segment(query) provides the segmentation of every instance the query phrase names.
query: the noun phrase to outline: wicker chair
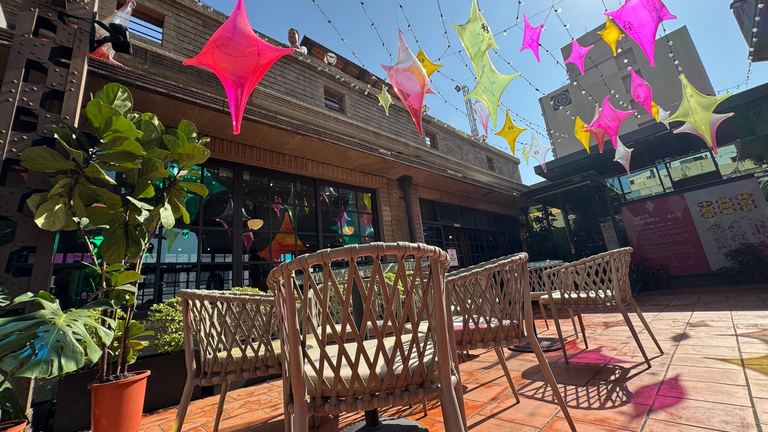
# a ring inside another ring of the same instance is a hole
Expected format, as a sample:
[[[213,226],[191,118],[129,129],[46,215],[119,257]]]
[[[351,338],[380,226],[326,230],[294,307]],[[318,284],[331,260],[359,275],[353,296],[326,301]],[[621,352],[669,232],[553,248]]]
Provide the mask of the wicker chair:
[[[629,265],[633,248],[623,248],[596,255],[546,271],[543,275],[547,294],[539,299],[551,307],[565,362],[568,363],[568,357],[559,322],[558,308],[576,309],[582,331],[585,347],[589,348],[580,308],[617,309],[622,315],[649,368],[651,364],[627,311],[626,305],[631,305],[661,354],[664,353],[652,330],[632,296],[629,278]]]
[[[277,374],[281,373],[279,329],[274,304],[274,296],[226,291],[182,290],[177,294],[181,297],[184,325],[184,340],[187,378],[173,428],[173,432],[181,430],[194,387],[221,384],[221,391],[213,430],[218,431],[219,424],[230,382]]]
[[[520,402],[519,396],[506,362],[503,352],[503,348],[530,342],[546,380],[551,389],[571,429],[576,430],[567,407],[550,368],[537,340],[534,328],[527,267],[528,254],[520,253],[473,266],[450,274],[446,279],[446,288],[449,292],[450,305],[453,313],[453,330],[451,338],[456,347],[454,351],[454,362],[458,361],[458,351],[493,348],[515,397]]]
[[[533,267],[528,267],[532,301],[537,301],[539,307],[547,330],[549,330],[549,325],[546,312],[544,307],[544,303],[538,300],[543,296],[547,294],[543,276],[545,272],[563,265],[563,262],[554,262],[540,265]],[[569,313],[576,337],[578,338],[578,331],[573,312],[573,309],[568,308]]]
[[[421,244],[399,243],[375,243],[315,252],[281,264],[270,273],[267,284],[275,294],[282,340],[285,370],[283,375],[286,430],[307,431],[310,415],[330,415],[418,403],[435,393],[440,396],[447,431],[463,431],[465,422],[459,407],[463,402],[462,390],[458,383],[458,373],[452,361],[444,293],[444,276],[450,264],[449,256],[438,248]],[[394,283],[385,283],[381,261],[387,257],[397,260]],[[336,266],[349,266],[347,280],[338,280],[330,268]],[[339,330],[338,319],[330,306],[336,302],[343,305]],[[360,271],[362,261],[373,267],[366,282]],[[379,296],[387,306],[382,317],[374,306]],[[414,272],[406,272],[405,259],[415,259]],[[322,274],[320,281],[310,274]]]

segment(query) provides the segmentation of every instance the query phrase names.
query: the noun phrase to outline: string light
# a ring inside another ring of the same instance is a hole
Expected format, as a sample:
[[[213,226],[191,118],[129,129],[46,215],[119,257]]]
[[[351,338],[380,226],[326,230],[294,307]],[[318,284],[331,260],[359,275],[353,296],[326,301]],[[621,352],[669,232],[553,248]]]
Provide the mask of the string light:
[[[747,71],[745,79],[740,83],[735,86],[728,87],[723,90],[718,91],[717,94],[726,93],[733,89],[738,90],[743,86],[746,90],[749,86],[749,82],[751,77],[755,46],[758,41],[758,25],[760,20],[762,19],[761,14],[765,8],[765,0],[759,0],[756,5],[754,13],[755,16],[753,24],[752,32],[749,44],[749,49]]]
[[[320,5],[317,0],[312,0],[313,4],[315,5],[325,18],[337,34],[343,43],[349,50],[352,54],[354,58],[358,61],[363,68],[366,68],[363,62],[349,45],[346,40],[341,34],[336,26],[332,22]]]
[[[392,53],[390,52],[373,20],[367,11],[365,5],[363,1],[359,2],[366,16],[371,23],[369,27],[375,30],[375,32],[382,44],[383,49],[386,51],[390,59],[390,63],[394,63],[394,59]]]

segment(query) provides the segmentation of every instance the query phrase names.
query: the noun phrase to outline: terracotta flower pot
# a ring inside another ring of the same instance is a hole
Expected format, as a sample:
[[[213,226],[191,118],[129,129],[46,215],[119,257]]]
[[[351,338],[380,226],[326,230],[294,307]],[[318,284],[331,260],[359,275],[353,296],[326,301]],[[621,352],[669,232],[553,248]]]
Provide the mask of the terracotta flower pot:
[[[90,385],[91,395],[91,432],[137,432],[141,424],[147,379],[151,371],[136,371],[134,377],[129,378],[118,381],[100,384],[94,384]]]
[[[14,420],[0,423],[0,432],[23,432],[27,425],[27,420]]]

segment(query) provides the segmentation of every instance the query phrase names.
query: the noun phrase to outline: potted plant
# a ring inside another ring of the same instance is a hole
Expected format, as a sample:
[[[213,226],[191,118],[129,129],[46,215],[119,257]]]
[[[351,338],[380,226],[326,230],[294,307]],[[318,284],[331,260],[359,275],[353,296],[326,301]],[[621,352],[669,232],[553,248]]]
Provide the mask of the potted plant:
[[[666,265],[660,264],[652,264],[644,260],[637,260],[633,258],[630,263],[630,275],[635,285],[635,291],[641,291],[642,289],[653,290],[663,290],[669,287],[668,282],[670,278],[669,272]]]
[[[714,272],[719,276],[734,283],[765,283],[768,278],[768,251],[764,245],[756,244],[744,244],[724,253],[724,257],[729,261],[731,265],[722,267]]]
[[[108,431],[136,431],[140,424],[148,370],[129,372],[128,367],[148,341],[140,339],[149,334],[141,323],[134,320],[137,286],[143,278],[141,271],[151,240],[163,229],[170,230],[179,216],[189,224],[185,201],[189,194],[207,195],[207,190],[200,180],[198,165],[204,163],[211,153],[205,148],[208,138],[200,138],[194,125],[184,120],[174,129],[166,129],[154,114],[134,111],[132,96],[126,87],[116,84],[108,84],[93,95],[83,111],[90,131],[86,132],[64,122],[51,129],[68,158],[47,147],[31,147],[21,153],[21,164],[29,170],[52,174],[51,190],[33,195],[26,201],[39,228],[50,231],[77,231],[87,245],[90,262],[83,262],[97,275],[98,287],[93,299],[97,303],[74,310],[92,322],[87,331],[85,322],[75,322],[73,326],[93,337],[63,337],[52,346],[46,346],[46,339],[32,349],[27,345],[12,346],[20,352],[30,352],[27,356],[9,355],[18,363],[2,362],[0,367],[14,376],[49,377],[65,371],[63,367],[56,368],[63,351],[72,350],[74,345],[84,344],[90,361],[98,362],[97,379],[91,386],[91,430],[95,432]],[[58,308],[58,303],[48,293],[18,297],[14,304],[36,301],[46,310]],[[38,312],[7,319],[9,324],[25,323]],[[48,355],[53,366],[32,368],[27,365],[41,362],[42,355]],[[82,355],[76,364],[66,364],[68,371],[82,366]],[[5,337],[18,338],[20,333],[6,330]],[[0,343],[0,357],[9,348],[8,343]]]

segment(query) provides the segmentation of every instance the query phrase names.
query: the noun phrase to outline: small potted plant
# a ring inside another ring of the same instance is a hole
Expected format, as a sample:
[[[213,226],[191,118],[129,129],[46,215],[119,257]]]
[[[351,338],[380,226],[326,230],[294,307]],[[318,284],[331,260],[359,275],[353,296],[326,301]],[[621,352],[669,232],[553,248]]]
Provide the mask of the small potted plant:
[[[669,282],[670,277],[668,269],[666,265],[658,264],[652,264],[644,260],[637,260],[633,258],[630,263],[630,275],[635,285],[635,291],[648,290],[663,290],[669,288]]]
[[[211,155],[205,145],[209,139],[199,137],[194,124],[184,120],[174,129],[166,129],[155,114],[134,111],[132,95],[127,88],[117,84],[108,84],[93,95],[83,111],[88,127],[88,133],[66,123],[51,129],[69,158],[47,147],[31,147],[21,153],[21,165],[31,171],[51,173],[52,189],[31,196],[27,201],[39,228],[50,231],[77,231],[88,247],[89,262],[83,262],[97,274],[98,288],[92,300],[98,303],[76,310],[75,317],[91,321],[92,338],[84,322],[72,322],[74,328],[85,333],[78,338],[65,333],[57,341],[41,340],[40,345],[30,349],[31,339],[20,345],[6,343],[9,338],[20,338],[13,328],[34,320],[39,311],[8,319],[9,328],[0,334],[0,356],[12,347],[27,355],[9,354],[0,366],[12,376],[45,377],[82,367],[84,360],[61,367],[62,356],[79,344],[84,344],[89,360],[99,363],[97,379],[91,386],[91,431],[135,432],[140,425],[148,371],[129,371],[128,367],[148,341],[141,339],[149,334],[141,323],[133,319],[138,284],[143,278],[141,271],[152,239],[163,229],[172,229],[178,217],[189,223],[185,202],[189,194],[207,195],[207,188],[200,182],[199,167]],[[49,293],[41,293],[15,299],[15,305],[36,300],[48,313],[63,314]],[[48,355],[46,367],[38,366]]]

